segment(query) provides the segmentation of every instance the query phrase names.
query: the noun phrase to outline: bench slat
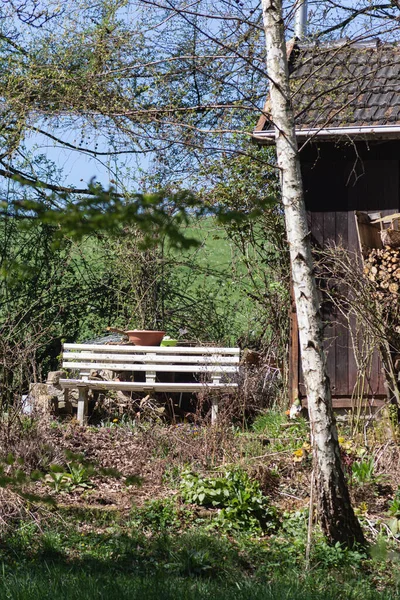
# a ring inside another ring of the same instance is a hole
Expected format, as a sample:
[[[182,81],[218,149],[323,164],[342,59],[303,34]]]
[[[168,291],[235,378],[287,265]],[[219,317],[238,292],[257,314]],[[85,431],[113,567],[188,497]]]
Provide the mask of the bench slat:
[[[123,345],[107,345],[106,348],[108,353],[130,353],[135,354],[141,352],[165,354],[189,354],[208,355],[212,354],[221,355],[240,355],[240,348],[236,348],[204,347],[200,346],[194,347],[177,346],[173,347],[145,346]],[[88,351],[93,352],[104,352],[105,345],[93,344],[78,344],[66,343],[62,345],[64,350]]]
[[[83,361],[90,360],[96,360],[99,362],[113,361],[115,363],[132,361],[152,363],[154,362],[161,363],[166,363],[173,365],[181,363],[194,364],[239,364],[239,356],[212,356],[208,355],[204,356],[198,356],[166,355],[155,355],[151,356],[148,354],[116,354],[88,352],[78,351],[80,352],[72,352],[68,351],[63,353],[63,358],[65,362],[69,362],[77,360]]]
[[[149,364],[120,363],[102,362],[78,362],[63,361],[62,366],[69,369],[80,369],[101,370],[143,372],[148,371],[165,372],[174,373],[172,372],[201,373],[238,373],[238,366],[206,365],[181,365]]]
[[[158,382],[154,383],[136,382],[101,381],[93,380],[88,380],[84,381],[80,379],[60,379],[59,382],[62,388],[75,388],[86,387],[91,389],[106,390],[135,391],[147,391],[172,392],[193,392],[200,391],[224,389],[234,389],[239,386],[235,383],[223,383],[215,384],[209,383],[205,384],[201,383],[162,383]]]

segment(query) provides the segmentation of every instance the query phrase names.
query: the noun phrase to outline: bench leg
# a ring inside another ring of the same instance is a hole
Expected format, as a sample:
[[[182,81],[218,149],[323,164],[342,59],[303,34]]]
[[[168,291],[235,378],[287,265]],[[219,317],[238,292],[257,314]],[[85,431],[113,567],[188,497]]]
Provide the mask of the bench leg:
[[[65,411],[70,415],[72,415],[73,414],[72,405],[69,394],[69,391],[67,387],[65,390],[64,388],[64,399]]]
[[[216,399],[212,399],[211,416],[211,423],[212,425],[216,424],[217,420],[218,410],[218,400]]]
[[[78,402],[77,409],[77,420],[79,424],[83,425],[87,422],[88,402],[88,388],[83,386],[78,388],[79,392]]]

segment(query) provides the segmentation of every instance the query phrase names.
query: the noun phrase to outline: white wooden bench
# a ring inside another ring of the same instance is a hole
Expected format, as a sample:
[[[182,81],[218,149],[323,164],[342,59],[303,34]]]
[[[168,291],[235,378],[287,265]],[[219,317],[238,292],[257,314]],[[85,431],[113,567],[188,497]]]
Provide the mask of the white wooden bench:
[[[231,390],[237,388],[238,384],[235,380],[239,370],[240,348],[188,347],[181,346],[169,347],[121,345],[71,344],[67,343],[63,347],[63,355],[62,368],[79,372],[79,378],[60,379],[60,386],[65,389],[79,389],[77,419],[82,424],[87,420],[87,410],[88,390],[117,390],[129,392],[190,392],[195,393],[205,389],[210,390]],[[200,381],[181,383],[157,381],[157,373],[181,373],[196,374]],[[92,378],[98,371],[131,372],[133,381],[119,381],[113,378],[102,380]],[[216,421],[219,401],[215,398],[212,402],[212,424]],[[137,372],[145,372],[145,381],[134,381]]]

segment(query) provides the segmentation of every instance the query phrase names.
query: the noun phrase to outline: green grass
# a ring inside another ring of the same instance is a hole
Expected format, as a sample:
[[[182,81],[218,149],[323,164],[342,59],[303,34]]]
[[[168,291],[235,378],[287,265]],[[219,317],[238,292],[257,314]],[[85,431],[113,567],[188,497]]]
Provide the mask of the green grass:
[[[295,450],[301,447],[303,443],[309,441],[310,430],[308,421],[302,417],[298,417],[296,420],[290,421],[285,414],[280,411],[269,410],[257,417],[252,425],[252,429],[259,434],[264,434],[271,442],[270,447],[271,451],[284,451]]]
[[[258,310],[254,300],[250,300],[247,292],[253,290],[242,258],[222,227],[216,223],[214,218],[208,217],[192,223],[186,230],[187,236],[200,241],[200,247],[179,252],[172,251],[172,255],[176,255],[176,266],[174,270],[174,275],[187,296],[195,298],[199,302],[203,302],[205,309],[210,305],[220,317],[220,321],[216,318],[214,326],[221,336],[225,336],[225,343],[233,345],[239,336],[248,333],[251,328],[256,326]]]
[[[393,600],[399,596],[390,593],[352,589],[347,587],[341,589],[329,587],[317,589],[298,581],[281,581],[273,583],[260,583],[238,579],[236,581],[220,583],[204,580],[184,580],[180,578],[166,576],[144,577],[119,574],[111,579],[106,573],[94,575],[82,569],[73,570],[44,564],[42,570],[28,569],[24,572],[6,575],[0,583],[0,597],[15,600],[80,600],[110,599],[127,600],[247,600],[340,600],[362,598],[366,600]]]
[[[186,514],[181,521],[181,529],[177,531],[178,509],[174,517],[173,528],[168,521],[164,526],[157,522],[156,533],[149,528],[149,509],[145,509],[143,524],[137,511],[123,525],[107,525],[93,517],[92,530],[82,527],[82,521],[71,516],[40,527],[34,522],[21,523],[13,532],[3,537],[0,549],[0,599],[25,600],[64,600],[127,599],[164,600],[175,599],[252,600],[393,600],[398,597],[397,585],[400,581],[399,566],[395,560],[373,560],[358,552],[328,547],[319,533],[315,533],[310,571],[306,572],[304,558],[307,519],[305,514],[293,514],[284,518],[282,529],[273,536],[259,539],[244,535],[234,539],[195,523],[194,516],[190,525],[185,524]],[[152,503],[153,519],[158,506]]]

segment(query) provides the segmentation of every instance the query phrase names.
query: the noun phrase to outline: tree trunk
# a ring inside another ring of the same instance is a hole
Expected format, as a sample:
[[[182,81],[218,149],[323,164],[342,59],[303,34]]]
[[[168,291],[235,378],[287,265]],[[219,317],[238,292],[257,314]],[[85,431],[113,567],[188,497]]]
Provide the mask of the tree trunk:
[[[336,424],[333,414],[329,379],[325,369],[325,360],[322,342],[322,324],[317,290],[313,272],[311,249],[304,199],[293,112],[290,99],[289,78],[281,0],[262,0],[263,17],[266,41],[268,75],[270,84],[270,101],[272,120],[274,124],[278,167],[280,171],[282,196],[290,254],[294,293],[297,311],[302,365],[307,395],[316,479],[317,504],[321,526],[330,543],[339,542],[351,547],[354,543],[365,544],[363,533],[352,508],[341,462]]]

